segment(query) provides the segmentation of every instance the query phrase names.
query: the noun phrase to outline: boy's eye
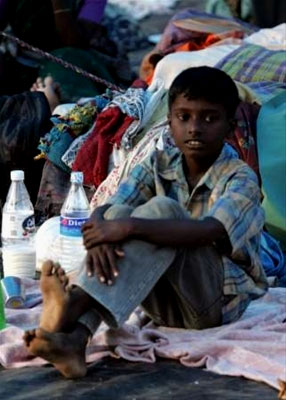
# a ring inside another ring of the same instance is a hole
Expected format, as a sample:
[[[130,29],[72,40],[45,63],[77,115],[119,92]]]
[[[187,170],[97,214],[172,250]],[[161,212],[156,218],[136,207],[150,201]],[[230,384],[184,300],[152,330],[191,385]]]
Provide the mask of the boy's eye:
[[[205,121],[208,123],[210,123],[216,121],[217,117],[214,115],[206,115],[205,117]]]
[[[188,121],[189,117],[189,114],[185,113],[181,113],[177,115],[177,118],[181,121]]]

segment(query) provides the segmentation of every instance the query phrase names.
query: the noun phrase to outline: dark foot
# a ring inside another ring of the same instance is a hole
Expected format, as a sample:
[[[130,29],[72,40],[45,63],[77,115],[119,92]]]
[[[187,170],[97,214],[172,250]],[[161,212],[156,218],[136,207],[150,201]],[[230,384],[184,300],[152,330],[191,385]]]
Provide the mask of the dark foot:
[[[59,84],[56,83],[51,76],[47,76],[44,80],[42,78],[38,78],[31,88],[31,91],[38,91],[44,93],[48,101],[51,111],[52,112],[60,102],[60,88]]]
[[[40,321],[40,327],[49,332],[56,332],[64,330],[68,322],[68,318],[69,305],[71,302],[70,294],[68,290],[68,280],[63,269],[56,263],[48,261],[43,264],[40,282],[40,285],[43,297],[43,309]]]
[[[61,374],[67,378],[74,379],[84,377],[87,371],[85,359],[85,351],[89,335],[89,331],[82,325],[78,324],[76,329],[71,333],[50,333],[40,328],[35,330],[26,332],[24,336],[24,340],[28,349],[33,355],[38,356],[46,360],[55,366],[55,367]]]
[[[43,297],[43,309],[40,321],[40,328],[49,332],[69,332],[73,330],[78,319],[81,315],[92,307],[93,303],[93,299],[77,286],[68,287],[68,279],[64,271],[59,264],[48,261],[43,264],[40,285]]]

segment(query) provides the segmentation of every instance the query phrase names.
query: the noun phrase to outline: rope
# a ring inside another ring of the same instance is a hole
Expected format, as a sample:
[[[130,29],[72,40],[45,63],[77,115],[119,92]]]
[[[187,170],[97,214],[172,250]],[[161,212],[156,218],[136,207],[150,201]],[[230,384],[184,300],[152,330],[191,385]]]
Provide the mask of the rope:
[[[7,39],[12,41],[16,43],[20,46],[38,54],[43,57],[62,66],[67,69],[69,69],[83,76],[88,79],[101,84],[112,90],[117,90],[115,91],[123,92],[124,90],[118,86],[107,81],[84,70],[83,69],[63,60],[63,59],[55,56],[51,54],[29,44],[23,41],[16,37],[6,33],[0,30],[0,35]]]

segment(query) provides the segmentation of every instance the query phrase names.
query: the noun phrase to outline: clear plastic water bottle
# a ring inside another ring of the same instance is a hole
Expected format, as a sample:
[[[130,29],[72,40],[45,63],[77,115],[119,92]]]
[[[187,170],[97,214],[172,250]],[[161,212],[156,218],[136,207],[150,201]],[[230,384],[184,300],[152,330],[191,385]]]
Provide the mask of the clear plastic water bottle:
[[[81,226],[88,220],[90,213],[89,203],[83,187],[83,172],[71,172],[71,186],[69,192],[61,210],[60,223],[60,249],[61,247],[60,262],[61,265],[67,273],[74,271],[80,268],[82,262],[86,254],[86,251],[84,247],[81,230]]]
[[[34,237],[35,229],[34,210],[28,192],[24,183],[24,171],[20,170],[15,170],[11,172],[11,183],[3,210],[2,215],[2,250],[4,274],[5,276],[9,275],[23,277],[34,277],[35,269],[35,260]]]

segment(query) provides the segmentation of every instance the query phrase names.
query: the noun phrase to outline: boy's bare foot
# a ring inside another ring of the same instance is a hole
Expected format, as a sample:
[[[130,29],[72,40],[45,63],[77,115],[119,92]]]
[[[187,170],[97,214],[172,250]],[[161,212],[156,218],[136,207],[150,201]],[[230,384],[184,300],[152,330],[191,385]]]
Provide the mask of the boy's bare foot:
[[[36,91],[43,92],[45,95],[48,101],[51,111],[52,112],[60,102],[60,85],[55,82],[54,81],[52,77],[48,76],[43,80],[41,77],[37,78],[36,82],[32,85],[31,90],[32,91]]]
[[[89,309],[92,303],[92,299],[83,291],[78,287],[68,287],[68,279],[64,271],[60,266],[60,265],[51,261],[46,261],[42,267],[42,272],[40,281],[40,285],[43,297],[43,309],[40,321],[40,328],[49,332],[67,332],[73,330],[75,324],[80,316]]]
[[[71,379],[80,378],[86,375],[85,350],[90,332],[82,325],[78,324],[75,330],[71,333],[50,333],[40,328],[35,330],[27,331],[23,337],[29,351],[34,355],[43,358],[54,365],[65,377]]]

